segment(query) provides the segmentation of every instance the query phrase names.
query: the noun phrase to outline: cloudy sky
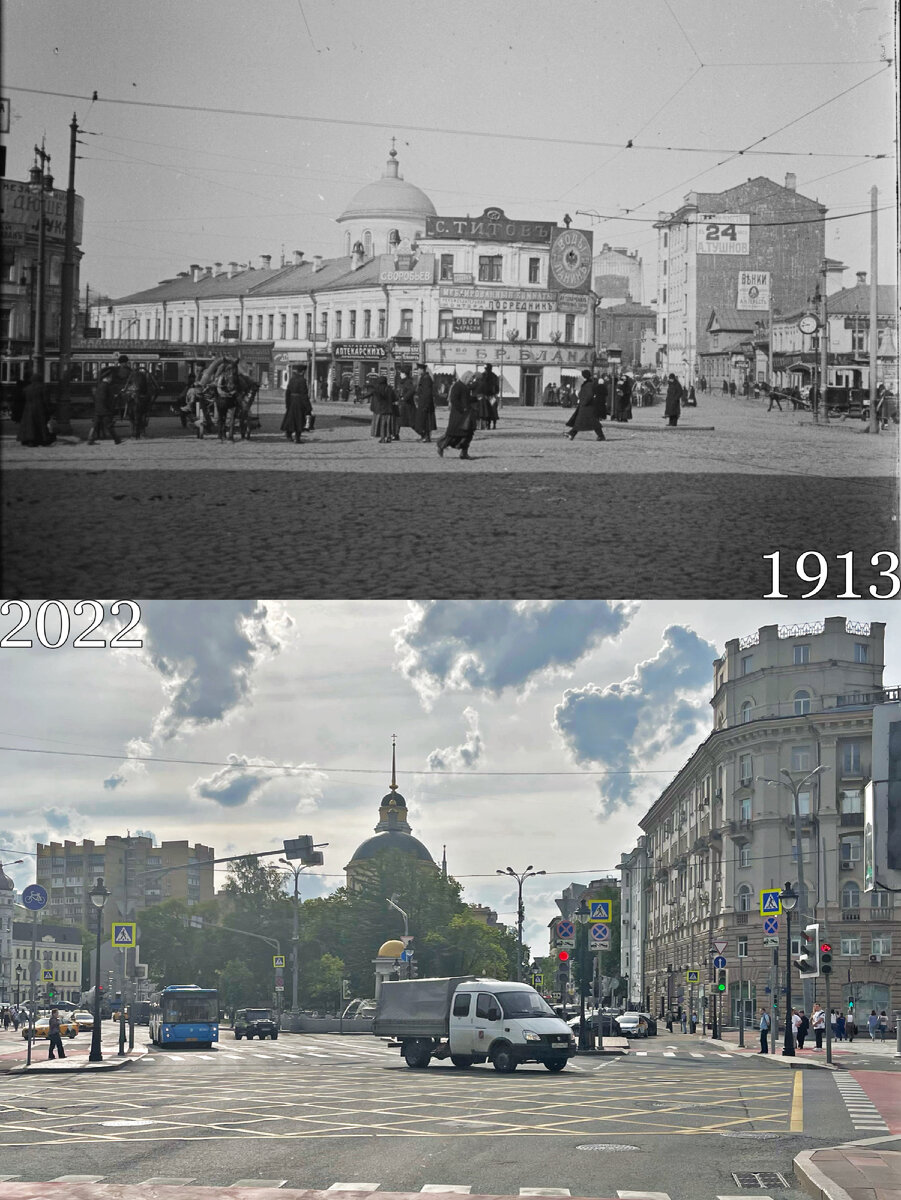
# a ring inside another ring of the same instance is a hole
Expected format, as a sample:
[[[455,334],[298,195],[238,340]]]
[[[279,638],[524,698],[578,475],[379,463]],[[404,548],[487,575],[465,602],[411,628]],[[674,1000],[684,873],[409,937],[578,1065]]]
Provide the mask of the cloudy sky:
[[[87,202],[82,283],[116,296],[150,286],[195,262],[240,261],[302,249],[308,256],[343,252],[336,218],[361,186],[381,175],[392,135],[397,137],[402,170],[446,216],[480,212],[496,204],[518,219],[561,220],[566,211],[603,242],[638,250],[653,288],[657,212],[676,208],[689,190],[719,191],[761,174],[779,182],[794,171],[799,191],[828,205],[827,252],[854,270],[869,270],[869,190],[881,188],[880,271],[883,281],[894,279],[894,49],[892,0],[765,0],[724,6],[717,0],[639,0],[615,6],[596,0],[520,0],[514,5],[484,5],[481,0],[378,0],[51,0],[3,0],[3,94],[11,100],[8,176],[25,179],[35,142],[45,137],[56,178],[65,187],[69,124],[74,110],[82,128],[76,186]]]
[[[220,855],[277,849],[284,838],[306,833],[327,844],[323,869],[305,874],[304,896],[328,893],[343,882],[343,869],[357,845],[371,835],[390,776],[391,735],[397,733],[398,781],[409,807],[411,826],[438,861],[446,845],[449,870],[464,884],[466,900],[491,905],[507,923],[515,921],[515,894],[495,873],[497,868],[544,868],[548,876],[526,883],[527,935],[538,948],[562,888],[610,872],[638,834],[637,821],[708,731],[712,663],[728,641],[766,624],[793,624],[835,615],[887,622],[885,685],[901,682],[901,628],[885,603],[528,601],[380,602],[152,601],[142,603],[141,649],[3,649],[6,684],[0,696],[0,753],[6,801],[0,810],[0,860],[24,857],[38,842],[140,832],[212,845]],[[7,867],[19,887],[33,879],[33,867]]]

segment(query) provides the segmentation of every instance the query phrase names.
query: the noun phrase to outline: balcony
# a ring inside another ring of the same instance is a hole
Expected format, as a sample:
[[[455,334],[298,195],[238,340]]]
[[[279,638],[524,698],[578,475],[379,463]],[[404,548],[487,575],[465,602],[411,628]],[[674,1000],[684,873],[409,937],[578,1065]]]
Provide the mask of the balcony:
[[[844,922],[856,922],[860,921],[860,912],[859,908],[846,908],[841,910],[841,920]]]
[[[741,925],[747,925],[749,922],[749,914],[746,912],[737,912],[735,915],[736,924]]]
[[[800,816],[800,823],[802,834],[807,834],[811,833],[813,826],[813,819],[810,814],[802,814]],[[794,832],[795,824],[795,819],[794,815],[789,815],[784,818],[785,825],[790,834]]]
[[[750,840],[752,822],[750,818],[743,818],[736,820],[731,820],[726,823],[726,830],[733,841],[740,842],[746,842]]]
[[[840,815],[840,825],[843,827],[863,827],[864,823],[864,814],[861,812],[842,812]]]

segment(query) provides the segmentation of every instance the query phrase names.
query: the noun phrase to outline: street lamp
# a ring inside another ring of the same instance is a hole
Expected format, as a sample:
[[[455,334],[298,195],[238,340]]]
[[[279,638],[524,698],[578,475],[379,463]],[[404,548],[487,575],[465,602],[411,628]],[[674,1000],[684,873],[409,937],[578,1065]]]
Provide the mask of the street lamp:
[[[516,880],[518,889],[517,924],[517,944],[518,950],[516,968],[516,976],[517,982],[522,982],[523,932],[523,925],[524,915],[522,895],[523,883],[528,878],[546,874],[545,870],[535,871],[530,863],[523,872],[518,873],[511,867],[496,870],[496,874],[508,875]]]
[[[576,916],[582,928],[579,945],[579,968],[580,978],[579,983],[580,1003],[579,1050],[585,1050],[589,1048],[589,1039],[585,1021],[585,996],[586,964],[585,960],[587,933],[585,926],[589,913],[589,906],[584,894],[576,911]]]
[[[100,987],[100,958],[102,931],[102,912],[107,899],[111,893],[105,888],[103,878],[98,878],[94,886],[88,894],[91,901],[95,908],[97,917],[97,929],[95,975],[91,1050],[89,1056],[89,1062],[102,1062],[101,1044]]]
[[[280,858],[278,862],[284,864],[294,873],[294,890],[293,897],[294,905],[292,943],[292,1014],[296,1015],[298,1011],[298,955],[299,933],[298,927],[299,919],[299,873],[306,868],[306,864],[299,867],[295,866],[292,862],[284,858]]]
[[[29,173],[29,189],[38,196],[39,204],[37,239],[37,272],[35,326],[33,350],[33,376],[36,381],[43,382],[45,370],[45,292],[46,288],[45,217],[45,202],[46,194],[52,191],[53,179],[47,168],[50,162],[50,155],[46,153],[42,143],[42,147],[35,146],[35,162]]]
[[[799,781],[795,782],[790,771],[784,768],[780,770],[781,779],[776,780],[758,776],[757,780],[771,786],[785,786],[793,795],[794,830],[798,876],[798,894],[800,901],[800,910],[802,914],[808,911],[807,892],[804,875],[803,856],[801,842],[801,832],[800,793],[806,784],[820,773],[830,769],[826,764],[820,764],[805,775]]]
[[[20,964],[17,964],[16,969],[16,1006],[19,1007],[20,1001],[20,986],[22,975],[22,968]]]
[[[408,916],[406,912],[398,906],[392,898],[386,898],[388,905],[400,913],[403,918],[404,924],[404,934],[403,939],[405,956],[409,953],[409,944],[410,938],[408,926]],[[404,959],[406,969],[406,973],[408,980],[410,977],[410,972],[409,957]]]
[[[786,1057],[795,1057],[795,1044],[792,1023],[792,999],[791,988],[792,984],[791,965],[791,914],[797,904],[799,897],[798,893],[792,890],[790,883],[786,882],[784,889],[780,894],[781,906],[786,915],[787,940],[786,961],[786,992],[784,1041],[782,1055]]]

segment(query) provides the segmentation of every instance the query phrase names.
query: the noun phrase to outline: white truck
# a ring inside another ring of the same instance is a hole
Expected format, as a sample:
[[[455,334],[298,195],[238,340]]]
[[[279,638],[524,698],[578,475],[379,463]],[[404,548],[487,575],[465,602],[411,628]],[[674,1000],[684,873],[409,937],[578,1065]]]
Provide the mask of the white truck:
[[[465,1069],[490,1060],[497,1072],[510,1073],[522,1062],[540,1062],[551,1072],[561,1071],[576,1051],[576,1042],[569,1028],[530,985],[468,976],[383,982],[372,1027],[375,1036],[399,1042],[401,1054],[410,1068],[426,1068],[432,1059],[450,1059],[455,1067]]]

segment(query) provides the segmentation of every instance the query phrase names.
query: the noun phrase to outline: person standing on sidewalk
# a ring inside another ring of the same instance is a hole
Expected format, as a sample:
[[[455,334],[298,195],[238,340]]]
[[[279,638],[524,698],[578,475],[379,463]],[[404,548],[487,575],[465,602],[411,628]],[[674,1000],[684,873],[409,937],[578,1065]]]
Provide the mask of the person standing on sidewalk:
[[[60,1059],[66,1058],[62,1043],[60,1028],[59,1012],[57,1008],[53,1008],[49,1020],[49,1050],[48,1059],[54,1059],[54,1050],[56,1050]]]
[[[820,1051],[823,1047],[822,1043],[825,1030],[826,1013],[819,1003],[815,1001],[812,1013],[812,1025],[814,1033],[816,1049]]]
[[[878,1019],[877,1027],[881,1041],[885,1041],[888,1024],[888,1022],[886,1010],[882,1010]]]
[[[797,1034],[797,1045],[798,1049],[803,1049],[803,1044],[810,1027],[810,1021],[803,1010],[799,1010],[799,1024]]]
[[[760,1008],[760,1021],[759,1025],[760,1035],[760,1054],[768,1054],[768,1036],[770,1028],[770,1017],[765,1008]]]
[[[869,1035],[872,1041],[875,1041],[876,1037],[876,1031],[878,1024],[878,1019],[876,1010],[871,1010],[871,1013],[868,1019],[867,1024]]]
[[[447,448],[460,449],[460,459],[469,460],[469,446],[472,440],[476,426],[475,403],[471,389],[476,374],[469,370],[453,383],[448,397],[449,415],[445,434],[436,441],[437,452],[441,458]]]
[[[792,1009],[790,1020],[791,1028],[796,1045],[803,1044],[803,1036],[800,1032],[801,1022],[801,1017],[797,1009]]]

